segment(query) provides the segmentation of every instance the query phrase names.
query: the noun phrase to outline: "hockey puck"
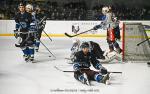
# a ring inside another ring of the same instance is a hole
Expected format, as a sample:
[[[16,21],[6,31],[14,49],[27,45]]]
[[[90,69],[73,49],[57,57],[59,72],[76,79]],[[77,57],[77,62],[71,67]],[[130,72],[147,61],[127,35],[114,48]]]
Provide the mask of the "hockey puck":
[[[148,65],[150,65],[150,62],[147,62]]]
[[[51,57],[50,55],[49,57]]]

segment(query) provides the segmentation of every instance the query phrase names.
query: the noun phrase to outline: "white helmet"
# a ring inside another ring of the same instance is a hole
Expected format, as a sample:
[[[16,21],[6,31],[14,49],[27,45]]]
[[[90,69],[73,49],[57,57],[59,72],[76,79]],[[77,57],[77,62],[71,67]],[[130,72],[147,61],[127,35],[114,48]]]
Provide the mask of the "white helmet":
[[[31,4],[27,4],[26,7],[26,11],[29,12],[33,11],[33,6]]]
[[[104,15],[109,12],[109,8],[107,7],[103,7],[102,10],[102,12]]]

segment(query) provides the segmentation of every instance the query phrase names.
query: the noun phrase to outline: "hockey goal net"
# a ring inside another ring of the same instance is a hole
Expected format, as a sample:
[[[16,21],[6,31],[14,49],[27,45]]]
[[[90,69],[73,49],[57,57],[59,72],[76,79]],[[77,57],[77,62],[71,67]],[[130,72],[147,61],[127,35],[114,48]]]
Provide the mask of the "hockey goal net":
[[[134,61],[138,62],[138,61],[142,62],[140,61],[150,61],[150,42],[148,41],[146,41],[140,44],[141,45],[136,45],[143,41],[147,39],[148,39],[148,37],[146,33],[142,24],[143,23],[130,23],[125,22],[123,25],[123,51],[124,49],[123,54],[123,61],[132,61],[130,62]]]

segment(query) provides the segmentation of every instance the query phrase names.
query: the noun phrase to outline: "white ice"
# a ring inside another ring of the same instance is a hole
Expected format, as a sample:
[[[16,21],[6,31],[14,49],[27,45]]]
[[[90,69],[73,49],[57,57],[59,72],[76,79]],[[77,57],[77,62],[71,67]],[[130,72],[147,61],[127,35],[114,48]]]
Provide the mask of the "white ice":
[[[146,63],[127,63],[119,64],[121,63],[113,64],[102,64],[110,71],[120,71],[124,73],[120,74],[111,74],[110,85],[105,85],[100,83],[94,82],[92,82],[92,86],[89,86],[82,84],[74,79],[73,74],[74,73],[64,73],[54,68],[54,66],[57,66],[62,69],[67,70],[72,70],[72,66],[68,64],[66,64],[70,61],[63,59],[70,56],[70,50],[72,43],[72,39],[68,38],[52,38],[54,42],[50,42],[47,38],[42,38],[43,43],[45,44],[56,57],[56,59],[55,60],[53,56],[51,57],[47,57],[52,54],[50,54],[41,44],[39,52],[35,54],[35,59],[38,63],[27,63],[23,60],[22,53],[21,49],[15,47],[14,45],[15,41],[15,37],[0,37],[0,90],[0,94],[150,94],[150,67],[147,66]],[[99,38],[101,39],[95,38],[96,39],[89,38],[85,38],[82,40],[92,40],[100,43],[101,47],[105,50],[107,49],[106,45],[107,45],[105,38]]]

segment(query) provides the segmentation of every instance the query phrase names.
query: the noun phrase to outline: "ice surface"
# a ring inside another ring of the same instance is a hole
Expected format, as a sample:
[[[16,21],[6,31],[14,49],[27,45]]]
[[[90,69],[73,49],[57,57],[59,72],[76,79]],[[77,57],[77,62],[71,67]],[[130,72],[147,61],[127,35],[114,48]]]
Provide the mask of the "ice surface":
[[[86,94],[140,94],[150,94],[150,67],[147,66],[146,63],[128,63],[118,64],[120,63],[114,64],[102,64],[110,71],[120,71],[124,73],[120,74],[111,74],[110,85],[105,85],[100,83],[94,82],[92,82],[92,86],[87,86],[75,80],[73,76],[73,73],[64,73],[54,68],[54,66],[57,66],[65,70],[72,70],[72,66],[68,64],[67,65],[68,60],[64,59],[65,57],[69,57],[70,53],[70,49],[72,45],[72,39],[68,38],[52,38],[54,42],[50,42],[47,38],[42,38],[43,43],[45,44],[56,57],[56,60],[54,60],[54,57],[47,57],[51,54],[41,45],[38,53],[36,53],[35,58],[37,62],[38,63],[27,63],[23,61],[22,53],[20,49],[15,47],[14,45],[15,41],[15,37],[0,37],[0,90],[0,94]],[[99,38],[101,39],[95,38],[96,39],[86,38],[82,39],[85,40],[92,40],[100,43],[101,48],[105,50],[109,49],[108,48],[107,46],[106,39],[104,38]]]

